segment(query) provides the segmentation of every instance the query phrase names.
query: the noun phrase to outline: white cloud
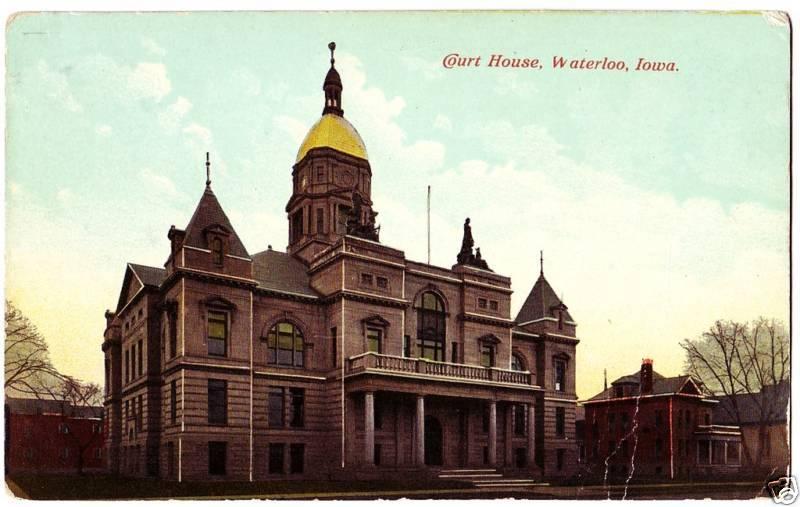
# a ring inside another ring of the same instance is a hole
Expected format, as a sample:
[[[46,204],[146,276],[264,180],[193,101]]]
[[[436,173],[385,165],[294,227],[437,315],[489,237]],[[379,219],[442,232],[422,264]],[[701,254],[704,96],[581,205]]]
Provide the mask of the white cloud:
[[[146,98],[152,98],[158,102],[171,91],[171,83],[167,76],[167,71],[165,65],[160,63],[144,62],[139,62],[132,70],[128,71],[126,66],[127,80],[128,84],[131,90],[137,97]]]
[[[156,172],[148,168],[144,168],[139,174],[141,180],[146,184],[147,188],[168,195],[166,196],[175,197],[180,195],[175,185],[171,179],[164,175]]]
[[[192,123],[186,127],[182,130],[186,135],[193,139],[199,140],[203,146],[208,146],[212,143],[212,135],[211,131],[207,128],[203,126],[196,123]]]
[[[189,100],[182,96],[179,96],[176,100],[163,111],[158,114],[158,121],[162,128],[169,132],[175,130],[188,112],[192,109],[193,105]]]
[[[299,147],[309,129],[309,126],[292,117],[283,115],[279,115],[273,118],[273,124],[279,129],[287,133],[288,133],[295,145]]]
[[[452,123],[449,117],[445,115],[441,114],[437,114],[434,120],[434,127],[440,130],[446,131],[448,132],[452,131]]]
[[[144,48],[149,52],[153,54],[158,56],[162,56],[162,57],[166,55],[166,50],[155,42],[152,38],[142,38],[141,43]]]
[[[110,136],[113,130],[113,129],[110,125],[105,124],[97,125],[97,126],[95,130],[96,133],[101,136],[106,137]]]
[[[495,92],[501,95],[514,95],[523,98],[529,97],[537,92],[537,88],[533,81],[533,74],[529,73],[522,73],[505,71],[499,73],[496,77],[496,84],[494,88]]]
[[[441,64],[437,61],[432,62],[416,56],[402,56],[400,60],[401,62],[409,71],[430,81],[440,79],[444,76]]]

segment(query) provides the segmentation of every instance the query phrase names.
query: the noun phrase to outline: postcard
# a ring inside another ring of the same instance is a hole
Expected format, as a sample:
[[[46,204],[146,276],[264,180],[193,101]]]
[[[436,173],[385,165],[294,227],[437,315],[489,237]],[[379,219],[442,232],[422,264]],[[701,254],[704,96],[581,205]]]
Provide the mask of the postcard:
[[[30,12],[13,14],[6,23],[6,229],[5,467],[7,496],[38,500],[183,499],[757,499],[790,505],[799,491],[789,468],[790,329],[790,137],[791,25],[784,12],[503,11],[341,12]]]

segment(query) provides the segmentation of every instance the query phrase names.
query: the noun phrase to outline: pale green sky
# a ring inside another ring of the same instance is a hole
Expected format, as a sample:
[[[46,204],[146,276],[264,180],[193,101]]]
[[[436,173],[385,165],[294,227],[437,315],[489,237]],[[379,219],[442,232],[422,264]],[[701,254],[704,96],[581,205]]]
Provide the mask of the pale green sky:
[[[204,151],[212,151],[214,189],[251,253],[287,244],[285,205],[291,190],[291,166],[303,135],[320,114],[329,40],[337,41],[345,114],[364,137],[372,164],[374,194],[383,241],[422,261],[425,255],[425,187],[433,185],[433,262],[447,267],[455,261],[463,218],[470,215],[477,244],[494,269],[513,278],[515,313],[538,273],[538,249],[545,249],[545,272],[579,324],[578,391],[582,398],[601,389],[603,366],[612,378],[636,369],[642,356],[654,357],[656,371],[672,375],[682,368],[678,340],[697,335],[718,318],[748,319],[761,315],[788,320],[788,271],[789,29],[780,19],[759,14],[640,13],[330,13],[56,14],[19,16],[7,27],[7,293],[45,332],[59,368],[96,382],[102,379],[103,311],[115,305],[126,261],[162,266],[168,252],[168,226],[185,226],[204,187]],[[677,62],[679,72],[657,73],[552,70],[552,57],[623,59],[633,66],[639,57]],[[542,59],[543,70],[443,69],[441,59],[450,52],[486,58],[493,53]]]

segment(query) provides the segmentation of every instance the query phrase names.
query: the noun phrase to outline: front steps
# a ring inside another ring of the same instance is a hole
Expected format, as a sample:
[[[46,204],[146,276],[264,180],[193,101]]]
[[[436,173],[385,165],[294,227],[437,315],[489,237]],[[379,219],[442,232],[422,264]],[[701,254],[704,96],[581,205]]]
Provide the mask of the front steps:
[[[503,489],[517,489],[543,485],[545,484],[529,478],[505,477],[502,473],[495,469],[489,468],[481,468],[477,469],[442,469],[437,476],[441,479],[452,480],[460,480],[471,483],[475,487],[480,488]]]

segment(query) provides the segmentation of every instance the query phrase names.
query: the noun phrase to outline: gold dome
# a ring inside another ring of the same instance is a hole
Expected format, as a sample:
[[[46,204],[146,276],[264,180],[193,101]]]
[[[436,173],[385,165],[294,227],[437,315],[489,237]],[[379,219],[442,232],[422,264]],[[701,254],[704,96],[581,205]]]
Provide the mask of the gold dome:
[[[368,159],[364,142],[356,130],[344,117],[334,114],[324,114],[320,119],[309,131],[299,149],[296,159],[296,163],[302,160],[311,149],[323,147],[328,147],[349,155],[366,160]]]

